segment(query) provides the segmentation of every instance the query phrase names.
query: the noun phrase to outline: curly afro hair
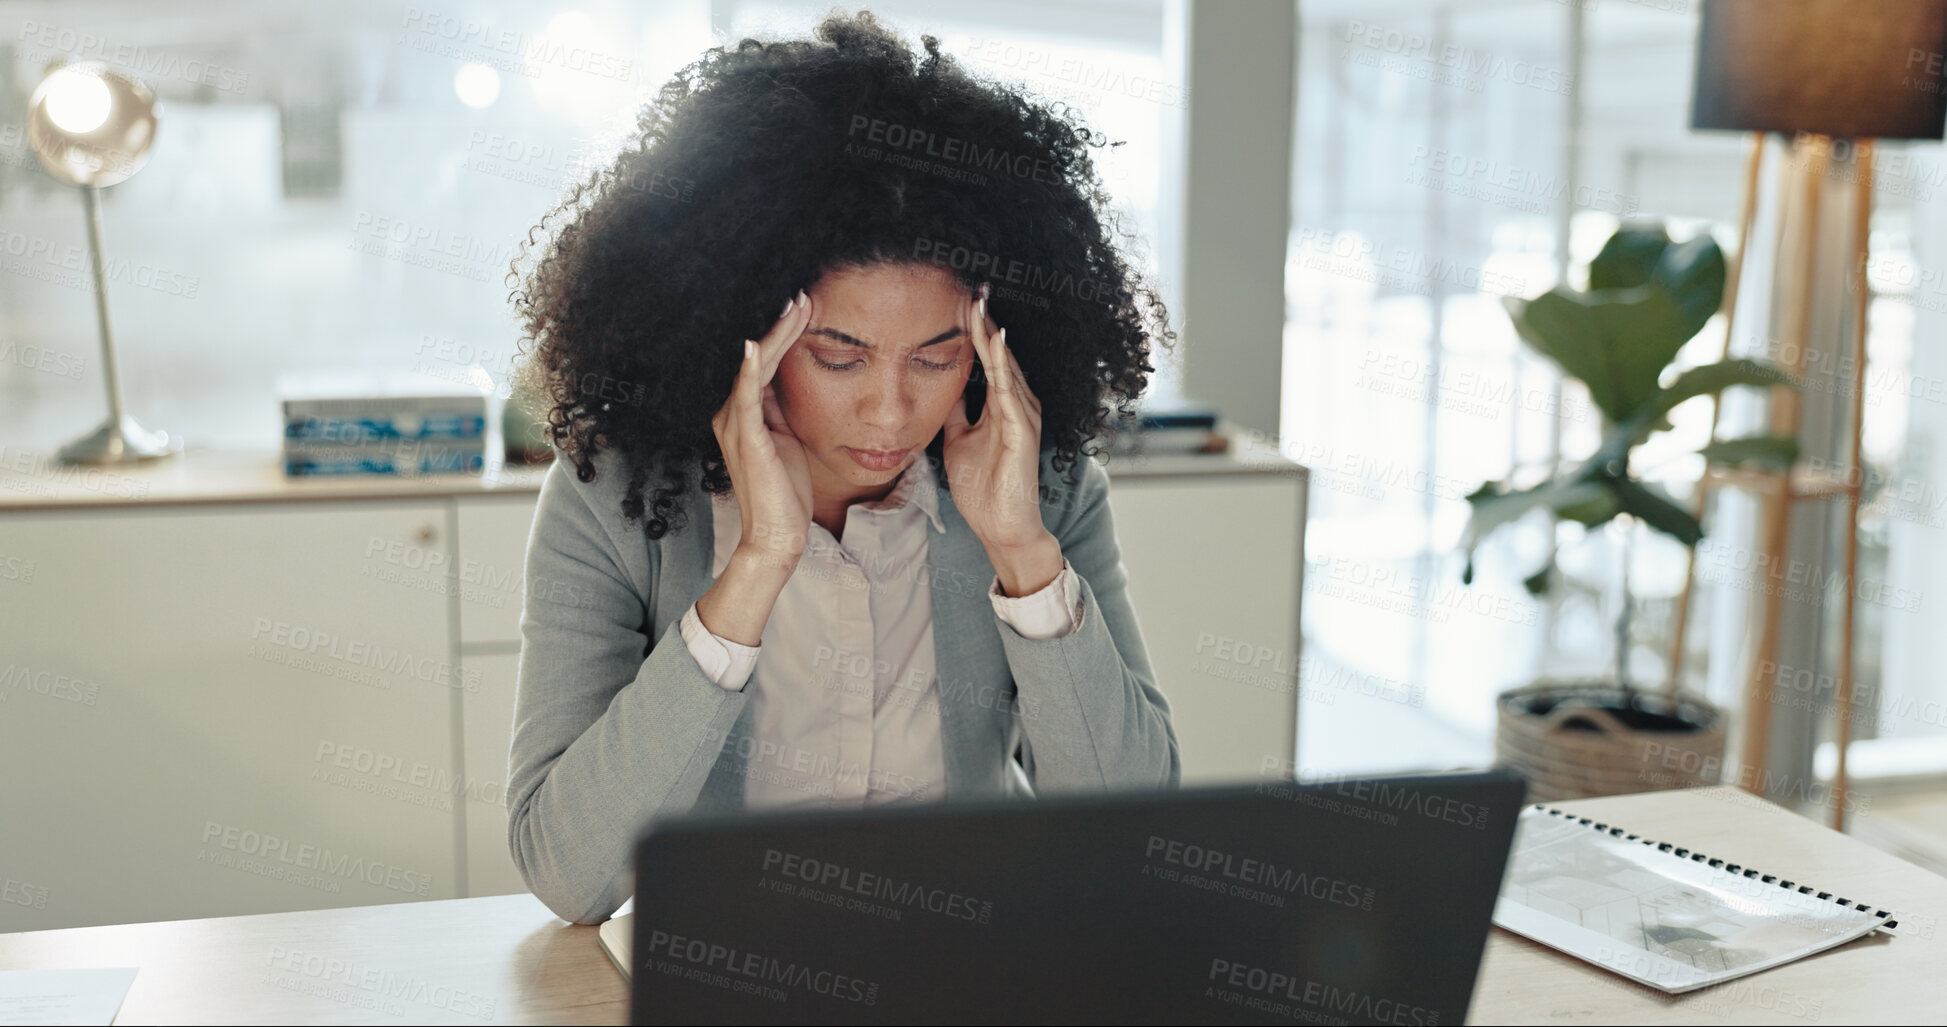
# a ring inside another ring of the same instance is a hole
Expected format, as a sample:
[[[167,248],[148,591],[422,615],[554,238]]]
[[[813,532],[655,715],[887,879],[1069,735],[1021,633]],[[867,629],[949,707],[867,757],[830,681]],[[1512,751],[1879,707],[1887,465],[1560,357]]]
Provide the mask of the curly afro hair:
[[[634,135],[611,165],[591,173],[528,233],[508,275],[522,329],[520,388],[545,423],[541,428],[585,483],[596,479],[594,456],[606,446],[621,450],[630,472],[622,513],[654,539],[681,529],[692,467],[710,494],[725,494],[732,484],[710,424],[740,369],[743,339],[760,337],[776,318],[780,299],[815,284],[826,271],[880,265],[946,271],[969,290],[990,284],[989,308],[1043,407],[1042,452],[1073,488],[1086,443],[1115,435],[1148,384],[1150,339],[1175,343],[1161,297],[1116,249],[1113,213],[1088,149],[1110,145],[1063,104],[1042,104],[967,72],[927,34],[922,58],[865,10],[850,18],[834,10],[814,31],[815,40],[743,41],[715,48],[677,74],[639,114]],[[987,386],[976,372],[965,393],[969,419],[978,420]],[[926,447],[937,473],[942,467],[943,432]],[[531,244],[540,258],[523,273]],[[662,476],[645,497],[652,469]]]

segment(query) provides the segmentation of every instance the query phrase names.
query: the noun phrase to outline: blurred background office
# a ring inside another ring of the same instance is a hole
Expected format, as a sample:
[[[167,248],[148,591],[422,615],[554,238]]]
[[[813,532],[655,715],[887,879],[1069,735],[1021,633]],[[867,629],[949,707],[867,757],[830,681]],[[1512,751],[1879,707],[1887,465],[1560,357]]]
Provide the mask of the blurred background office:
[[[1708,234],[1736,256],[1750,137],[1689,127],[1701,5],[1695,0],[1300,1],[1046,0],[976,4],[900,0],[870,7],[911,38],[928,31],[967,68],[1071,105],[1122,145],[1102,152],[1100,170],[1183,332],[1180,358],[1160,363],[1153,405],[1216,410],[1233,445],[1310,469],[1295,507],[1189,492],[1211,521],[1292,534],[1256,578],[1300,625],[1257,627],[1218,619],[1145,629],[1158,661],[1191,668],[1163,690],[1214,712],[1282,696],[1289,747],[1247,747],[1241,765],[1301,779],[1483,765],[1496,759],[1497,694],[1538,679],[1600,676],[1615,666],[1618,595],[1633,595],[1623,658],[1634,679],[1669,683],[1679,595],[1693,582],[1680,682],[1731,712],[1745,703],[1760,598],[1744,575],[1760,542],[1761,502],[1728,488],[1711,504],[1694,575],[1678,542],[1616,522],[1589,530],[1532,517],[1486,541],[1472,585],[1460,583],[1468,492],[1588,454],[1603,427],[1584,387],[1520,340],[1502,300],[1588,284],[1588,263],[1624,222],[1650,218],[1679,240]],[[570,185],[610,160],[655,89],[705,49],[753,34],[804,34],[826,8],[797,2],[586,0],[440,7],[374,1],[179,3],[15,0],[0,4],[0,443],[18,503],[60,475],[43,456],[102,420],[94,299],[76,191],[43,172],[28,145],[27,101],[52,61],[98,60],[149,85],[165,109],[147,167],[101,195],[107,279],[128,408],[186,441],[185,459],[278,446],[280,375],[355,367],[469,382],[505,401],[517,335],[506,272],[521,240]],[[1822,599],[1786,611],[1780,660],[1799,670],[1770,700],[1771,777],[1751,789],[1826,821],[1841,802],[1853,832],[1947,871],[1947,696],[1936,623],[1947,592],[1947,355],[1947,156],[1938,142],[1886,142],[1872,171],[1863,446],[1868,486],[1858,521],[1858,580],[1876,585],[1856,614],[1856,715],[1836,702],[1836,606]],[[154,549],[140,527],[102,548],[84,533],[110,510],[38,514],[32,542],[0,516],[0,588],[13,612],[47,608],[30,588],[89,598],[95,647],[155,646],[165,667],[196,667],[199,642],[144,628],[175,604],[225,608],[235,649],[339,622],[196,582],[135,594],[121,584],[130,565],[195,566],[351,590],[376,573],[421,573],[409,553],[491,536],[500,547],[485,573],[516,574],[529,500],[474,518],[428,499],[401,519],[375,500],[352,534],[356,563],[242,542],[259,507],[232,504],[226,523],[175,524]],[[466,894],[465,854],[494,848],[494,821],[432,822],[442,779],[466,792],[497,752],[473,737],[476,664],[490,694],[515,659],[519,585],[498,599],[431,610],[460,686],[424,698],[444,734],[430,751],[405,728],[304,739],[298,770],[342,777],[339,790],[425,789],[429,802],[391,796],[369,815],[419,839],[398,863],[435,886],[344,891],[265,880],[253,899],[197,915]],[[198,720],[197,738],[235,741],[181,752],[165,789],[227,788],[283,757],[245,738],[265,718],[341,717],[325,694],[292,711],[215,699],[189,710],[168,698],[182,671],[131,681],[80,642],[51,651],[0,622],[0,669],[58,672],[140,705],[159,727]],[[121,873],[119,860],[9,830],[0,873],[57,913],[0,905],[0,931],[107,921],[43,869],[55,862]],[[249,855],[246,833],[271,834],[279,788],[163,826],[194,853]],[[0,750],[0,766],[35,793],[0,801],[84,821],[112,802],[120,771],[45,778]],[[1643,475],[1688,502],[1713,411],[1693,403],[1638,461]],[[1146,502],[1132,477],[1124,549],[1166,536],[1177,508]],[[1825,565],[1840,522],[1826,505],[1791,556]],[[87,489],[170,495],[171,473],[128,469]],[[1722,315],[1686,346],[1679,364],[1709,363],[1727,345]],[[1832,790],[1840,718],[1851,717],[1853,797]],[[1729,351],[1781,358],[1757,316],[1742,323]],[[54,697],[6,683],[0,719],[20,719]],[[98,554],[73,566],[35,553],[44,537]],[[1522,584],[1551,550],[1561,574],[1545,595]],[[1941,86],[1939,54],[1919,47],[1916,89]],[[385,763],[424,766],[426,782],[372,774]],[[118,830],[82,825],[75,838],[112,846]],[[1767,170],[1760,219],[1782,189]],[[1798,159],[1774,136],[1771,167]]]

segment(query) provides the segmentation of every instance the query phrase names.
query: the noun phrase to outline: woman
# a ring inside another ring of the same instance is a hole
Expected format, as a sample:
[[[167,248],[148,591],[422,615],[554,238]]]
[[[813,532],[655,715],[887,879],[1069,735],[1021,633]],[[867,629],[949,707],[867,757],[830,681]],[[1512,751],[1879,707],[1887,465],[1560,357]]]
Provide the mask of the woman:
[[[643,113],[636,142],[538,226],[552,237],[516,299],[532,349],[527,385],[549,396],[548,425],[561,454],[543,483],[531,538],[509,779],[511,851],[532,891],[565,920],[598,923],[630,896],[632,840],[652,815],[986,798],[1178,784],[1178,746],[1131,607],[1099,463],[1077,458],[1145,388],[1149,335],[1173,341],[1161,301],[1121,259],[1098,214],[1107,204],[1087,154],[1092,134],[1002,88],[969,77],[926,36],[924,60],[864,13],[825,20],[811,40],[718,47],[680,74]]]

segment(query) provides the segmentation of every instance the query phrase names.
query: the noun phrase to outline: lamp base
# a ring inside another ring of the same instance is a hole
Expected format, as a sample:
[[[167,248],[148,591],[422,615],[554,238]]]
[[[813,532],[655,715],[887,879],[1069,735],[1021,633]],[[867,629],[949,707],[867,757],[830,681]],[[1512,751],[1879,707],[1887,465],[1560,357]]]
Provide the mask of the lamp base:
[[[164,431],[153,431],[144,427],[132,417],[124,415],[118,420],[112,417],[87,436],[76,440],[61,448],[59,452],[60,461],[67,464],[110,465],[141,463],[175,456],[183,451],[183,440]]]

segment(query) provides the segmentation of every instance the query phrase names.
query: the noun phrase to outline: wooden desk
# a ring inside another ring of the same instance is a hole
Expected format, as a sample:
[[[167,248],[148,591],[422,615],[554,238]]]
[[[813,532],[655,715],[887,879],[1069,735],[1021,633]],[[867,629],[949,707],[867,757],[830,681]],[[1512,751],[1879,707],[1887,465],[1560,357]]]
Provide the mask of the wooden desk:
[[[598,947],[594,927],[564,925],[529,894],[302,912],[0,935],[0,969],[141,966],[118,1023],[191,1023],[400,1022],[407,1023],[625,1023],[627,985]],[[1668,997],[1496,928],[1491,934],[1469,1021],[1480,1023],[1937,1023],[1947,1010],[1947,945],[1933,928],[1947,908],[1947,880],[1729,787],[1564,802],[1560,807],[1839,891],[1901,913],[1900,937],[1876,936],[1779,968],[1680,997]]]

